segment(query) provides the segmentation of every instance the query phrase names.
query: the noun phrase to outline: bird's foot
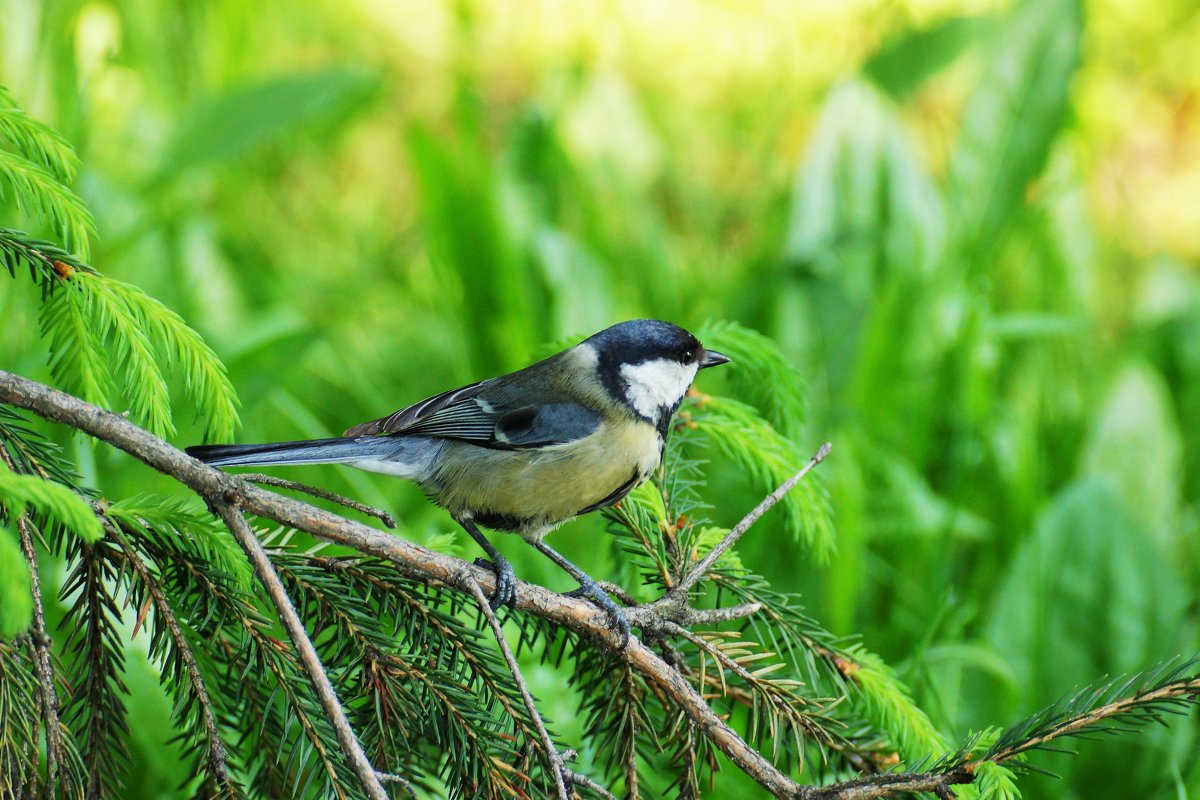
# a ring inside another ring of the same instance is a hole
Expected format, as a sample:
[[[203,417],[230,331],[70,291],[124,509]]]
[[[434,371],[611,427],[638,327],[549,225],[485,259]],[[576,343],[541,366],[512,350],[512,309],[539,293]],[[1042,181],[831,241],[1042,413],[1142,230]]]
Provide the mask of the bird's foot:
[[[616,630],[620,637],[620,645],[618,649],[623,650],[628,642],[630,634],[630,625],[623,611],[599,585],[592,579],[583,580],[578,588],[565,594],[565,596],[590,600],[594,604],[604,611],[608,617],[610,629]]]
[[[517,579],[510,563],[502,556],[498,554],[491,560],[480,558],[475,560],[475,565],[490,569],[495,575],[495,589],[489,601],[489,605],[493,611],[501,606],[514,607],[516,600]]]

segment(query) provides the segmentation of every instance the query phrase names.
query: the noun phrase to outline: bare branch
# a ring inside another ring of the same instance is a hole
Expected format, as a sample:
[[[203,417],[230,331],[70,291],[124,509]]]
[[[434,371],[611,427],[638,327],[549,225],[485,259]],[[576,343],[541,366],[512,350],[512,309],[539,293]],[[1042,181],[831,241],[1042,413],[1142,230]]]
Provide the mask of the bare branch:
[[[504,634],[501,626],[481,588],[472,580],[468,584],[480,610],[487,620],[497,641],[499,647],[541,741],[542,748],[548,765],[554,777],[556,791],[560,800],[569,800],[567,787],[564,781],[562,757],[558,752],[547,730]]]
[[[671,592],[684,595],[740,537],[802,480],[807,473],[827,457],[832,447],[831,443],[826,442],[819,449],[799,471],[772,492],[743,518],[680,582]]]
[[[254,483],[289,489],[327,500],[380,520],[387,527],[393,529],[397,526],[393,516],[386,512],[344,496],[321,488],[298,482],[261,473],[240,473],[239,478]]]

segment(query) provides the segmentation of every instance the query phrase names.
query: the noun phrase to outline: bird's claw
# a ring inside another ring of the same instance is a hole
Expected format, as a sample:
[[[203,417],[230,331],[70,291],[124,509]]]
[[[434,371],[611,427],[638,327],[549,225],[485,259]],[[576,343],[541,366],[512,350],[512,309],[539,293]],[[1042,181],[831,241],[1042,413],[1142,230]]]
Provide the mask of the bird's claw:
[[[504,558],[497,554],[493,560],[482,558],[477,558],[474,565],[490,569],[495,574],[495,589],[489,601],[489,606],[494,612],[499,606],[514,607],[516,600],[517,579],[510,563]]]
[[[610,629],[615,629],[620,637],[619,649],[623,650],[627,644],[630,636],[630,625],[623,611],[595,581],[589,579],[582,582],[577,589],[567,592],[564,596],[589,600],[605,612],[609,619]]]

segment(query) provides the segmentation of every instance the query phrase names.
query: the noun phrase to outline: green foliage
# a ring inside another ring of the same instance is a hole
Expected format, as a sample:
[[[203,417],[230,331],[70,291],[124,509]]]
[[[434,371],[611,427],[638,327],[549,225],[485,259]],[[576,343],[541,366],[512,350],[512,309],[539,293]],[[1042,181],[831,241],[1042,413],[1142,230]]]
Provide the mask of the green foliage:
[[[99,540],[102,534],[101,526],[86,501],[65,486],[33,475],[19,475],[0,462],[0,507],[9,519],[16,519],[29,510],[42,519],[46,519],[71,531],[84,542],[93,543]]]
[[[684,407],[685,424],[694,424],[718,450],[733,460],[761,487],[781,484],[795,473],[805,459],[798,456],[796,446],[776,430],[752,406],[730,398],[706,397]],[[818,559],[828,559],[834,547],[834,534],[827,497],[817,483],[801,482],[781,503],[792,535],[811,550]]]
[[[5,86],[0,85],[0,140],[27,159],[34,162],[58,181],[66,183],[74,179],[79,169],[80,161],[74,149],[62,135],[48,126],[30,116],[20,108],[16,100]]]
[[[19,265],[26,265],[46,293],[41,322],[43,334],[50,340],[50,368],[65,388],[94,403],[110,405],[118,375],[135,419],[160,436],[174,433],[167,380],[168,370],[178,366],[188,398],[205,410],[207,437],[228,439],[238,424],[236,396],[223,364],[198,334],[175,313],[134,286],[100,275],[55,246],[31,239],[17,231],[0,229],[0,259],[15,278]]]
[[[0,573],[6,577],[0,583],[0,639],[10,639],[29,628],[32,622],[33,609],[29,567],[19,545],[17,533],[8,526],[0,526]]]
[[[349,108],[366,100],[374,90],[375,82],[370,76],[349,69],[331,68],[308,73],[288,75],[247,86],[194,106],[189,110],[175,131],[165,153],[161,179],[175,179],[188,170],[200,168],[212,162],[229,161],[281,138],[291,131],[347,112]]]
[[[912,700],[909,689],[898,679],[893,670],[876,655],[859,646],[854,646],[846,652],[852,663],[849,677],[861,693],[857,699],[861,705],[863,715],[879,729],[887,732],[892,737],[903,759],[910,764],[929,756],[938,757],[946,753],[947,747],[944,739],[927,716]]]
[[[120,565],[115,545],[110,541],[103,540],[95,544],[76,541],[67,548],[67,557],[73,567],[63,583],[62,594],[70,602],[65,619],[68,628],[62,648],[67,660],[64,681],[74,690],[61,709],[63,723],[77,738],[82,764],[79,780],[87,796],[120,796],[126,783],[130,759],[127,708],[128,691],[123,678],[125,659],[120,630],[122,612],[117,593]]]
[[[988,31],[993,21],[987,17],[948,16],[934,21],[926,27],[912,31],[907,31],[887,42],[867,60],[863,67],[863,74],[895,98],[902,99],[919,89],[929,80],[949,66]]]
[[[0,641],[0,729],[6,734],[0,737],[0,770],[6,781],[0,785],[0,796],[7,800],[18,796],[13,787],[25,785],[35,780],[37,769],[37,750],[27,745],[35,739],[37,723],[35,716],[20,712],[37,707],[37,683],[24,646],[20,643],[6,641],[10,635],[6,633]],[[18,558],[23,558],[18,550]]]
[[[755,406],[775,430],[796,442],[808,417],[804,399],[806,395],[804,381],[798,370],[788,361],[777,345],[761,333],[729,321],[708,322],[696,332],[706,346],[730,357],[736,366],[726,374],[734,395]]]
[[[5,87],[0,84],[0,197],[14,202],[16,206],[39,216],[50,225],[70,250],[86,261],[89,250],[89,237],[96,234],[95,221],[82,200],[65,184],[75,176],[79,162],[72,148],[62,137],[23,112]]]

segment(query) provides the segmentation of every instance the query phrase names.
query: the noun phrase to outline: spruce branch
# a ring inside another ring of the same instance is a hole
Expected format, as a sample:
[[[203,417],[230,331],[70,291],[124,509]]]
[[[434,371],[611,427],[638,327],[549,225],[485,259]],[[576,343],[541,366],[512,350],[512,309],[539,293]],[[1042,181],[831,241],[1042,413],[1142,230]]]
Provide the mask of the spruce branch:
[[[363,732],[399,738],[410,746],[428,737],[436,745],[438,756],[452,754],[450,775],[466,796],[507,797],[525,794],[528,766],[532,759],[527,748],[515,749],[516,738],[503,733],[498,736],[480,735],[479,724],[491,728],[490,718],[478,716],[474,709],[482,701],[485,706],[497,703],[525,741],[537,741],[537,733],[516,691],[503,681],[509,671],[488,658],[475,630],[464,626],[455,613],[443,613],[419,597],[412,582],[398,575],[389,563],[358,558],[333,558],[321,555],[272,553],[273,563],[300,600],[312,599],[305,615],[334,621],[342,633],[342,642],[353,642],[367,668],[353,670],[364,675],[371,707],[376,709],[376,729]],[[344,592],[330,598],[298,567],[302,563],[337,578]],[[384,619],[394,632],[372,634],[363,628],[368,619]],[[393,708],[402,711],[406,705],[418,710],[411,721],[392,713]],[[412,655],[403,655],[392,640],[404,641]],[[484,692],[467,692],[465,687],[479,684]],[[376,608],[366,605],[364,597],[376,598]],[[521,765],[513,769],[508,762],[516,759]],[[394,692],[405,694],[403,698],[391,698]]]
[[[1179,713],[1184,706],[1194,704],[1200,699],[1200,655],[1191,658],[1168,661],[1144,672],[1101,682],[1074,692],[1051,706],[1004,731],[980,760],[1001,763],[1013,762],[1017,770],[1025,766],[1013,759],[1032,750],[1043,749],[1049,742],[1062,737],[1084,737],[1091,734],[1118,732],[1113,723],[1116,719],[1133,724],[1161,722],[1163,713]]]
[[[32,117],[19,107],[15,99],[5,86],[0,85],[0,142],[6,142],[29,160],[37,164],[58,180],[65,183],[73,180],[80,166],[79,159],[72,146],[61,134]]]
[[[56,379],[85,398],[106,405],[116,389],[118,375],[113,372],[113,363],[121,364],[124,393],[129,397],[132,412],[155,432],[172,431],[171,412],[165,379],[168,369],[177,369],[183,380],[185,391],[198,407],[205,409],[205,436],[229,437],[238,423],[237,400],[223,364],[199,334],[186,325],[179,315],[135,286],[106,277],[64,249],[15,230],[0,228],[0,262],[14,278],[19,267],[25,267],[42,290],[41,327],[51,346],[51,370]]]
[[[493,590],[494,573],[305,504],[258,488],[228,474],[209,468],[117,415],[28,379],[0,370],[0,401],[31,411],[50,420],[70,425],[128,452],[152,468],[171,476],[198,493],[218,511],[244,548],[262,552],[240,512],[245,511],[392,562],[400,573],[422,582],[447,587],[469,595],[468,577],[489,593]],[[605,613],[586,601],[562,596],[534,584],[519,584],[517,609],[533,614],[595,641],[645,678],[655,691],[672,700],[704,734],[741,769],[774,795],[782,797],[793,796],[802,788],[751,747],[715,712],[685,678],[634,637],[622,651],[620,637],[610,630]],[[256,572],[263,578],[262,565],[255,563]],[[307,668],[320,667],[315,658]]]
[[[176,654],[181,662],[194,698],[199,709],[206,737],[207,749],[206,765],[210,777],[224,796],[235,796],[239,793],[228,775],[226,750],[220,736],[209,693],[193,652],[180,623],[161,585],[115,523],[106,514],[103,505],[97,502],[92,505],[107,534],[120,546],[125,562],[129,565],[148,594],[158,618],[164,622]]]
[[[33,597],[33,624],[28,634],[28,638],[35,662],[39,688],[39,704],[45,729],[46,745],[46,777],[48,786],[58,786],[59,767],[63,759],[63,743],[62,730],[58,715],[60,704],[55,685],[55,676],[51,655],[51,640],[46,630],[37,555],[33,539],[32,528],[27,515],[23,514],[17,521],[20,543],[30,570],[30,580]]]
[[[984,755],[973,755],[974,742],[918,771],[869,775],[824,786],[803,786],[792,780],[741,738],[708,704],[686,675],[636,637],[622,651],[619,637],[609,630],[605,614],[588,603],[521,582],[516,610],[540,621],[566,629],[596,645],[588,658],[606,658],[631,679],[636,677],[658,699],[668,704],[761,786],[775,796],[803,800],[867,800],[923,791],[944,798],[952,797],[952,786],[974,782],[991,765],[1006,764],[1021,770],[1021,756],[1063,737],[1111,729],[1110,721],[1142,722],[1200,699],[1200,680],[1195,659],[1083,691],[999,736]],[[282,497],[202,465],[120,417],[32,381],[0,371],[0,400],[77,428],[120,448],[193,489],[218,511],[242,544],[255,536],[241,513],[251,513],[389,562],[401,577],[471,597],[491,591],[493,573],[292,499]],[[742,618],[752,626],[761,616],[778,615],[782,648],[793,647],[876,696],[881,715],[908,714],[907,708],[885,706],[899,695],[889,687],[887,671],[876,670],[866,651],[846,650],[854,660],[841,661],[843,653],[809,628],[801,615],[785,603],[776,609],[769,591],[752,576],[734,597],[744,608],[760,602],[764,607]],[[667,631],[680,605],[662,602],[628,609],[631,622],[649,634]],[[734,589],[736,580],[715,562],[708,577],[722,588]],[[914,730],[913,746],[928,738],[923,730]],[[636,791],[636,768],[626,788]]]
[[[62,598],[75,597],[60,627],[66,627],[65,648],[71,655],[67,683],[73,689],[62,713],[67,725],[79,736],[83,768],[84,790],[88,797],[120,794],[120,778],[130,761],[128,746],[129,731],[125,701],[130,693],[123,680],[125,658],[119,628],[122,613],[114,593],[122,588],[123,580],[113,544],[104,539],[90,544],[77,538],[70,541],[67,560],[75,565],[61,588]]]
[[[71,250],[86,260],[89,246],[89,237],[95,235],[96,229],[94,218],[79,196],[38,164],[17,153],[0,149],[0,197],[10,197],[18,207],[38,216],[52,227],[57,235]]]
[[[38,782],[38,687],[33,666],[29,664],[20,643],[0,640],[0,800],[23,800],[27,797],[37,796]]]

